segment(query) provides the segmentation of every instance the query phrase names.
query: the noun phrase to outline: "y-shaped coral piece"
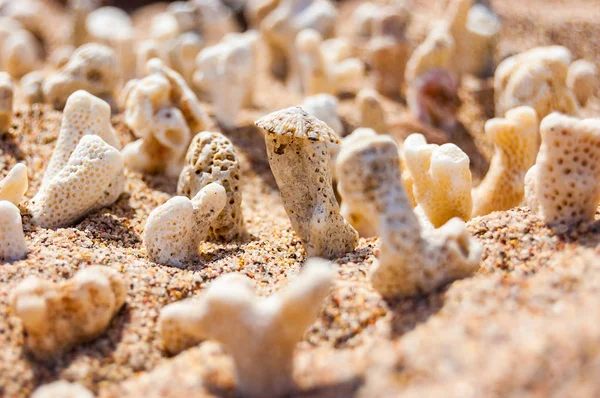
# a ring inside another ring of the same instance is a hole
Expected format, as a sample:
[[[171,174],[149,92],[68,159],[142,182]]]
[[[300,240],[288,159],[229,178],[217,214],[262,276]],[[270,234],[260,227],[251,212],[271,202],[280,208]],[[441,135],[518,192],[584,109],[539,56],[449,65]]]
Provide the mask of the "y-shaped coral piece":
[[[13,85],[12,80],[9,74],[4,72],[0,72],[0,131],[5,132],[10,128],[12,120],[13,110],[13,105],[14,89]]]
[[[340,136],[344,130],[343,124],[337,113],[338,99],[332,95],[328,94],[317,94],[317,95],[306,97],[301,106],[304,110],[313,116],[322,121],[335,131]]]
[[[420,134],[412,134],[404,140],[403,153],[407,168],[413,178],[413,190],[414,196],[419,206],[424,212],[431,223],[436,227],[440,227],[451,219],[457,217],[466,221],[471,218],[472,208],[471,190],[472,186],[469,157],[458,147],[453,144],[445,144],[441,146],[434,144],[427,144],[424,136]]]
[[[27,345],[34,355],[41,358],[47,358],[68,347],[94,339],[103,333],[108,326],[112,318],[124,304],[127,292],[127,285],[121,274],[111,268],[97,265],[79,270],[72,279],[60,283],[56,283],[32,276],[20,282],[11,294],[10,301],[13,312],[21,321],[24,329],[27,333]]]
[[[473,203],[473,216],[485,215],[495,211],[507,210],[521,204],[524,198],[524,178],[526,173],[535,162],[539,146],[538,119],[534,110],[529,107],[519,107],[507,112],[505,118],[497,118],[489,120],[485,125],[486,134],[495,147],[495,152],[492,158],[489,169],[483,181],[472,191]]]
[[[0,200],[6,200],[12,203],[16,206],[18,206],[22,199],[28,188],[28,184],[27,167],[23,164],[18,163],[14,166],[5,177],[4,179],[0,180]]]
[[[239,274],[225,275],[214,281],[201,296],[168,305],[161,311],[158,323],[161,336],[167,351],[176,353],[205,339],[217,339],[233,358],[235,364],[238,387],[245,396],[256,397],[276,397],[288,392],[294,387],[293,374],[294,352],[306,329],[315,319],[332,286],[333,273],[328,262],[320,259],[311,259],[306,263],[302,272],[281,291],[267,298],[259,298],[254,294],[252,283],[248,278]]]
[[[371,281],[375,289],[385,297],[408,296],[430,292],[447,283],[470,275],[478,269],[482,250],[481,245],[469,236],[464,223],[458,219],[453,219],[438,229],[423,232],[407,198],[401,183],[400,161],[396,144],[389,136],[378,135],[343,147],[337,160],[338,169],[343,177],[339,187],[343,200],[364,208],[367,216],[372,217],[380,238],[380,251],[378,262],[371,273]]]
[[[227,200],[227,194],[224,187],[216,183],[210,183],[201,189],[191,200],[184,196],[177,196],[170,199],[165,203],[152,211],[146,222],[144,233],[144,241],[149,259],[157,263],[179,267],[186,261],[194,259],[197,255],[199,243],[208,236],[210,226],[225,207]]]
[[[585,106],[590,98],[598,93],[600,89],[600,75],[598,69],[595,64],[589,61],[581,59],[574,62],[569,66],[567,78],[567,85],[572,91],[581,105]]]
[[[337,94],[345,90],[354,90],[356,81],[362,77],[364,70],[362,63],[358,58],[346,58],[330,57],[328,52],[323,49],[328,45],[323,40],[322,36],[316,31],[311,29],[300,31],[296,38],[296,50],[298,54],[300,74],[301,78],[303,93],[306,95],[312,95],[322,93]]]
[[[374,130],[378,133],[386,133],[388,130],[387,118],[383,108],[381,96],[375,90],[369,89],[363,89],[356,95],[356,103],[360,113],[360,126],[364,128],[369,128]]]
[[[144,79],[130,81],[124,89],[123,100],[125,107],[125,121],[139,139],[129,144],[124,148],[123,153],[127,167],[140,172],[151,173],[160,173],[165,172],[169,175],[178,176],[183,166],[184,157],[192,136],[193,132],[203,131],[208,124],[208,120],[201,108],[198,100],[181,75],[169,68],[160,60],[155,58],[147,62],[147,75]]]
[[[539,214],[551,226],[562,224],[572,225],[582,221],[593,221],[600,198],[600,168],[598,164],[600,157],[600,121],[596,119],[588,119],[582,120],[557,113],[553,113],[542,120],[540,128],[542,143],[535,164],[528,172],[525,178],[525,193],[527,203],[531,210]]]
[[[84,90],[111,103],[120,77],[116,53],[108,46],[92,43],[79,47],[72,55],[68,62],[55,73],[49,76],[45,81],[43,87],[45,101],[53,105],[55,109],[63,109],[69,96],[77,90]]]
[[[187,152],[184,169],[180,175],[177,190],[178,194],[186,196],[191,199],[203,188],[214,181],[224,187],[227,194],[227,203],[225,207],[211,224],[209,230],[210,238],[229,241],[242,234],[244,230],[243,218],[241,205],[242,199],[239,159],[236,151],[230,140],[222,134],[217,132],[201,132],[194,137]]]
[[[43,385],[34,391],[30,398],[94,398],[94,394],[80,384],[72,383],[62,380]]]
[[[21,215],[19,209],[12,203],[6,200],[0,200],[0,260],[5,261],[12,261],[21,259],[27,255],[27,248],[22,225]]]
[[[529,106],[534,108],[540,120],[554,111],[576,116],[579,112],[576,98],[567,85],[568,68],[571,62],[571,53],[567,48],[559,46],[552,46],[548,47],[538,47],[505,59],[498,65],[494,77],[494,84],[496,116],[503,117],[508,110],[520,106]]]
[[[353,250],[357,246],[358,234],[339,213],[339,208],[332,186],[332,167],[327,142],[339,144],[340,140],[333,130],[325,124],[307,113],[299,107],[292,107],[268,114],[254,123],[266,131],[265,140],[270,166],[279,187],[284,206],[294,229],[301,238],[308,256],[331,258],[336,257]]]

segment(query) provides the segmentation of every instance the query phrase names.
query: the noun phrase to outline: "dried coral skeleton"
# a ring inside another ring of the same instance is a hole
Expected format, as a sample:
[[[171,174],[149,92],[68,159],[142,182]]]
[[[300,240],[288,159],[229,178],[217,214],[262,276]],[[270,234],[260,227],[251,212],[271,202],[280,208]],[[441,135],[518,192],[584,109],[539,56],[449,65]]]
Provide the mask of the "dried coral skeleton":
[[[17,206],[20,204],[28,188],[28,182],[27,167],[23,164],[19,163],[13,167],[5,177],[0,182],[0,200],[6,200]]]
[[[12,261],[21,259],[25,257],[27,253],[27,247],[24,235],[20,211],[14,204],[6,200],[0,200],[0,261]]]

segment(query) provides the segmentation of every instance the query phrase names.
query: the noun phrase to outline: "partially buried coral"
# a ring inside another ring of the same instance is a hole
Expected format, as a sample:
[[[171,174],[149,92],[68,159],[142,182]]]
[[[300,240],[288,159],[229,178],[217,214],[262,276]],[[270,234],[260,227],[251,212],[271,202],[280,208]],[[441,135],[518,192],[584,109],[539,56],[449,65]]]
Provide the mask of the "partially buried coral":
[[[94,394],[78,383],[72,383],[62,380],[43,385],[34,391],[30,398],[94,398]]]
[[[21,259],[27,255],[27,247],[24,235],[20,211],[14,204],[6,200],[0,200],[0,261],[12,261]]]
[[[20,163],[14,166],[4,178],[0,182],[0,200],[6,200],[17,206],[20,204],[28,188],[28,183],[27,168],[24,164]]]

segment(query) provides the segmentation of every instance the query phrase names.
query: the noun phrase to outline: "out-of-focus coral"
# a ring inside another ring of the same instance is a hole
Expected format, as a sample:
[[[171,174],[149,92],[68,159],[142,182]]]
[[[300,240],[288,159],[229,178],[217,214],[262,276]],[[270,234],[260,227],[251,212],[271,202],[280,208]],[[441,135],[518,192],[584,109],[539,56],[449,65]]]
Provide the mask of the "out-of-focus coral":
[[[62,380],[43,385],[35,390],[31,396],[31,398],[94,398],[94,394],[80,384],[72,383]]]
[[[13,113],[13,109],[14,87],[11,77],[8,73],[4,72],[0,72],[0,131],[5,132],[10,128],[12,120]]]
[[[12,261],[21,259],[25,257],[27,253],[27,247],[24,235],[20,211],[15,204],[7,200],[0,200],[0,261]]]
[[[44,103],[43,84],[45,76],[43,72],[39,71],[34,71],[27,74],[21,78],[20,83],[22,95],[24,100],[26,104],[31,105],[37,103]]]
[[[5,179],[0,180],[0,200],[6,200],[12,203],[16,206],[18,206],[22,200],[28,188],[28,183],[27,168],[24,164],[20,163],[14,166],[4,178]]]
[[[34,35],[15,20],[7,17],[0,17],[0,70],[5,71],[15,78],[20,78],[26,74],[41,67],[42,61],[41,55],[42,51],[41,47]]]
[[[388,130],[388,126],[386,114],[382,104],[382,98],[375,90],[369,89],[361,89],[356,96],[356,103],[360,113],[360,127],[373,129],[378,133],[386,133]]]
[[[328,94],[317,94],[317,95],[306,97],[301,106],[305,111],[318,119],[322,121],[335,131],[339,135],[343,134],[344,130],[343,124],[337,113],[338,99],[332,95]]]
[[[598,94],[600,87],[600,75],[595,64],[586,60],[577,60],[569,66],[567,77],[567,85],[575,95],[579,103],[583,106],[585,106],[590,98]]]

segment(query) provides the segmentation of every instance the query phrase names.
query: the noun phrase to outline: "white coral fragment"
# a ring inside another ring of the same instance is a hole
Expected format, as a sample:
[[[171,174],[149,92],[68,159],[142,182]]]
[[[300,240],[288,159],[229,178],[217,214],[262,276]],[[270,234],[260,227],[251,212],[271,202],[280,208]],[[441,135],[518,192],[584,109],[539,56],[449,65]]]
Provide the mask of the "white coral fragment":
[[[80,384],[67,382],[68,381],[60,380],[42,386],[35,390],[31,396],[31,398],[94,398],[94,394]]]
[[[105,331],[113,317],[124,304],[127,293],[127,285],[121,275],[113,269],[102,266],[91,266],[77,272],[72,279],[57,284],[37,277],[29,277],[18,284],[11,294],[10,302],[13,312],[21,321],[24,329],[27,333],[27,346],[37,357],[46,358],[75,345],[95,339]]]
[[[16,206],[18,206],[22,200],[28,188],[28,182],[27,167],[23,164],[16,164],[0,182],[0,200],[5,200],[10,202]]]
[[[485,215],[495,211],[507,210],[521,204],[524,199],[524,178],[526,173],[535,162],[539,145],[538,119],[534,110],[529,107],[519,107],[507,112],[505,118],[496,118],[487,121],[485,125],[486,135],[494,145],[495,149],[487,174],[478,187],[473,190],[473,216]]]
[[[3,132],[8,131],[11,125],[13,113],[13,109],[14,87],[12,80],[9,74],[4,72],[0,72],[0,131]]]
[[[382,99],[376,90],[369,89],[361,89],[356,96],[356,104],[360,113],[360,127],[373,129],[378,133],[386,133],[388,130],[388,126],[386,114],[382,103]]]
[[[567,78],[567,85],[572,91],[581,105],[585,106],[590,98],[598,94],[600,87],[600,75],[598,69],[594,63],[586,60],[577,60],[569,66]]]
[[[423,231],[402,186],[400,162],[397,145],[389,136],[378,135],[343,147],[337,160],[337,165],[340,177],[339,190],[343,200],[352,204],[356,208],[363,208],[364,215],[372,219],[380,239],[380,252],[377,263],[371,274],[371,281],[375,289],[384,297],[409,296],[424,293],[428,293],[453,280],[469,276],[478,269],[482,251],[481,245],[469,236],[464,223],[455,217],[438,229]]]
[[[239,390],[247,397],[275,397],[289,392],[294,386],[293,376],[294,352],[305,331],[316,318],[332,284],[333,274],[329,262],[319,259],[310,259],[305,265],[303,271],[278,293],[266,298],[257,297],[248,278],[239,274],[224,275],[215,281],[198,297],[170,304],[161,311],[159,318],[159,330],[167,352],[176,353],[205,339],[214,339],[219,341],[234,360]]]
[[[600,157],[600,121],[596,119],[586,119],[582,120],[557,113],[553,113],[542,120],[540,127],[542,143],[535,164],[528,172],[525,179],[526,183],[525,193],[527,203],[531,210],[538,213],[544,221],[552,226],[560,224],[572,225],[582,221],[593,221],[600,198],[600,168],[598,164]]]
[[[344,130],[343,124],[337,113],[338,99],[332,95],[328,94],[317,94],[317,95],[306,97],[301,106],[305,111],[318,119],[322,121],[335,131],[339,135],[343,134]]]
[[[144,233],[144,241],[149,259],[159,264],[181,267],[185,261],[192,260],[197,256],[199,243],[208,236],[210,226],[224,208],[227,202],[227,194],[224,188],[216,183],[211,183],[202,188],[191,200],[184,196],[177,196],[170,199],[165,203],[152,211],[146,222]]]
[[[15,78],[20,78],[26,74],[41,67],[42,63],[42,49],[35,36],[14,19],[5,17],[0,17],[0,49],[2,56],[0,59],[0,70],[5,71]]]
[[[13,261],[21,259],[25,257],[27,253],[27,248],[22,225],[21,215],[19,210],[12,202],[5,200],[0,200],[0,260],[5,261]]]

